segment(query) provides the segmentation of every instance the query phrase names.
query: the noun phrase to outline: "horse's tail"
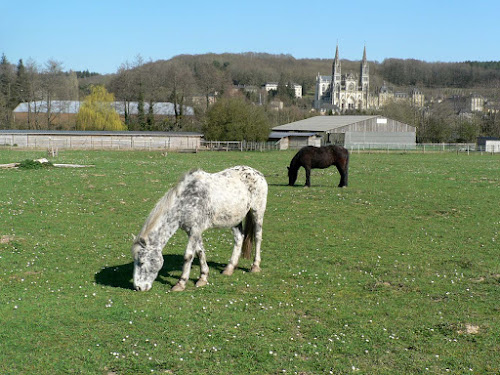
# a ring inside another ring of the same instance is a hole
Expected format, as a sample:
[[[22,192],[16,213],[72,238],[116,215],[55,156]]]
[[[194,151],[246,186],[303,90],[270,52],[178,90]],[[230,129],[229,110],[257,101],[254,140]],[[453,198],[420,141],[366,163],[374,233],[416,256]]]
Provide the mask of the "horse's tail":
[[[244,225],[244,238],[242,248],[242,254],[244,258],[249,259],[251,258],[253,246],[253,241],[255,237],[255,223],[253,215],[251,210],[247,213]]]

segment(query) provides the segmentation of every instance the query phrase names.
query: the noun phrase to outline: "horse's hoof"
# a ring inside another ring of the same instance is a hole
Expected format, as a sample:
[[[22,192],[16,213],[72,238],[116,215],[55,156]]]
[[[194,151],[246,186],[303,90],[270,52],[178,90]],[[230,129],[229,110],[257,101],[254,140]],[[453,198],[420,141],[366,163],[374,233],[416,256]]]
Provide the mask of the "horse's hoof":
[[[178,285],[177,283],[174,287],[173,286],[171,290],[175,292],[179,292],[184,290],[185,288],[185,286],[178,283]]]
[[[207,285],[208,283],[208,281],[203,279],[199,279],[196,283],[196,287],[202,287]]]
[[[254,273],[256,273],[261,272],[261,268],[259,266],[255,265],[254,264],[251,268],[251,272]]]
[[[228,267],[226,267],[222,273],[223,275],[230,276],[233,274],[234,270],[234,268]]]

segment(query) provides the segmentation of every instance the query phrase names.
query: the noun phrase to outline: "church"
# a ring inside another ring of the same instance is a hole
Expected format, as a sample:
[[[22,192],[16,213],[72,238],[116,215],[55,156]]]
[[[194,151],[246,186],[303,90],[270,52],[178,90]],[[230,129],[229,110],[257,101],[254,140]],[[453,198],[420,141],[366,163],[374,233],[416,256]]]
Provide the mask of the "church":
[[[369,79],[369,68],[366,56],[366,46],[364,47],[362,60],[360,66],[360,71],[359,76],[351,73],[342,74],[341,67],[341,62],[339,56],[339,49],[337,44],[335,58],[332,65],[332,75],[322,75],[318,74],[316,78],[316,84],[314,106],[316,110],[329,110],[340,113],[350,110],[365,110],[370,108]]]

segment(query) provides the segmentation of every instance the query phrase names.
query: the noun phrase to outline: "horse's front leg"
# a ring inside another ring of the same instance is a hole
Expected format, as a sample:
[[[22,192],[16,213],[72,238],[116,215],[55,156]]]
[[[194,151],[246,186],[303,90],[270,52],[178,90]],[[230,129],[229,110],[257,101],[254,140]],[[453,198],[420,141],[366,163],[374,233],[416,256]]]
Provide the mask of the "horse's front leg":
[[[238,263],[241,253],[244,235],[243,234],[243,228],[241,222],[239,225],[232,228],[233,233],[234,237],[234,245],[232,255],[230,261],[222,273],[229,276],[233,274],[234,270]]]
[[[197,252],[200,264],[200,277],[196,283],[196,287],[201,287],[206,285],[208,284],[208,280],[209,268],[206,260],[206,256],[205,251],[202,240],[200,237],[199,246]]]
[[[201,240],[201,236],[190,234],[185,254],[184,255],[184,261],[182,274],[179,280],[176,285],[172,289],[172,291],[183,291],[189,278],[191,268],[195,253],[197,252],[197,248],[198,244]]]
[[[306,177],[306,181],[305,185],[306,187],[310,187],[311,186],[310,182],[311,168],[304,167],[305,169]]]

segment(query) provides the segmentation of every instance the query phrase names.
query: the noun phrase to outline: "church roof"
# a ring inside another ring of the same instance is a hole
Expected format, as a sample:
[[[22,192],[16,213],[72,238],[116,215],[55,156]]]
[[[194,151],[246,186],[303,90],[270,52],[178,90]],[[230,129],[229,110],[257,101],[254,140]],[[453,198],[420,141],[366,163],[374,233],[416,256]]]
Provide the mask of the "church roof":
[[[272,128],[273,131],[296,131],[319,132],[324,132],[371,119],[381,117],[379,116],[367,116],[347,115],[345,116],[317,116],[294,122],[282,125]]]

